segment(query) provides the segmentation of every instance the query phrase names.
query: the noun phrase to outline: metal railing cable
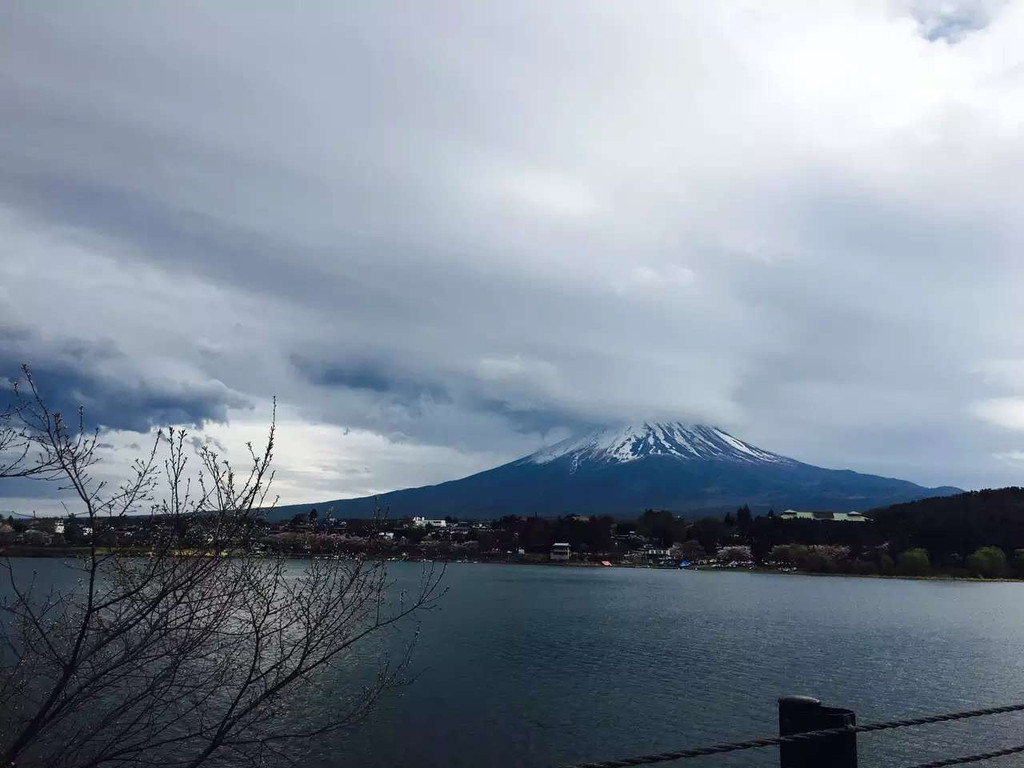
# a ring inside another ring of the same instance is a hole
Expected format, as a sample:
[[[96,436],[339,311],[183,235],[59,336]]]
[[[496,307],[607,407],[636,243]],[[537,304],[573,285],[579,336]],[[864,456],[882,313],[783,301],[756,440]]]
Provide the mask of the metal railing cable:
[[[608,761],[588,762],[569,765],[563,768],[628,768],[659,763],[776,746],[783,744],[803,742],[851,733],[868,733],[901,728],[919,726],[1015,712],[1024,711],[1024,702],[1011,705],[951,713],[811,731],[796,734],[712,745],[704,747],[670,751]],[[928,763],[914,768],[938,768],[942,766],[964,764],[1024,752],[1024,746],[963,758],[951,758],[951,762]]]
[[[1024,753],[1024,745],[1020,745],[990,752],[960,757],[939,760],[914,766],[911,768],[944,768],[995,759],[1021,753]]]

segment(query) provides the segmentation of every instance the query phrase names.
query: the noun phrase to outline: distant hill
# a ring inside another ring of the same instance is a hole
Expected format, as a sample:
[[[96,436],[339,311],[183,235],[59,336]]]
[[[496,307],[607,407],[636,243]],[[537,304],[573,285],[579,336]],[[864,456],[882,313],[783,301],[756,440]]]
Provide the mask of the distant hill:
[[[336,517],[371,517],[378,502],[393,517],[449,515],[465,519],[494,518],[508,514],[554,516],[571,513],[634,516],[647,507],[670,510],[678,513],[700,511],[715,512],[747,503],[756,510],[795,508],[826,510],[863,510],[926,497],[961,493],[954,487],[927,488],[902,480],[813,466],[752,446],[713,426],[674,423],[652,423],[598,431],[561,442],[513,462],[468,477],[431,486],[394,491],[380,496],[287,506],[274,509],[273,517],[281,519],[314,508],[333,508]]]
[[[866,513],[874,521],[880,533],[891,542],[894,552],[911,546],[924,547],[936,558],[940,559],[955,554],[965,556],[982,546],[998,546],[1009,552],[1024,545],[1024,487],[1010,487],[1001,489],[974,491],[934,498],[927,498],[872,510]]]

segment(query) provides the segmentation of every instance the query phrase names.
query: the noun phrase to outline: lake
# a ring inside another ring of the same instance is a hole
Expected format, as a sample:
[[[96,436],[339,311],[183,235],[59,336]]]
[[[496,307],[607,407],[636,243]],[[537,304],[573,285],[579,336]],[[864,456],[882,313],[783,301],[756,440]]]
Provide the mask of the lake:
[[[424,615],[413,665],[419,679],[388,697],[360,728],[323,739],[301,763],[316,766],[551,766],[777,734],[777,697],[797,693],[813,694],[828,704],[855,709],[861,722],[1024,702],[1024,584],[891,580],[703,571],[452,564],[444,577],[449,590],[439,609]],[[1024,716],[1005,715],[964,722],[860,736],[861,766],[907,766],[933,759],[1024,743]],[[700,759],[700,766],[777,766],[777,749]],[[398,582],[410,582],[420,575],[418,564],[392,564]],[[32,565],[44,572],[58,563],[35,560]],[[1012,757],[984,765],[1017,764]]]
[[[422,674],[415,684],[384,705],[360,731],[346,737],[318,764],[337,765],[343,755],[363,766],[541,766],[602,759],[777,733],[777,697],[809,692],[829,704],[855,709],[861,722],[950,711],[1024,701],[1024,584],[891,580],[722,572],[453,564],[446,573],[449,591],[439,612],[425,616],[416,660]],[[1008,715],[860,737],[861,766],[901,766],[1024,742],[1024,717]],[[700,760],[702,765],[778,765],[777,749]]]

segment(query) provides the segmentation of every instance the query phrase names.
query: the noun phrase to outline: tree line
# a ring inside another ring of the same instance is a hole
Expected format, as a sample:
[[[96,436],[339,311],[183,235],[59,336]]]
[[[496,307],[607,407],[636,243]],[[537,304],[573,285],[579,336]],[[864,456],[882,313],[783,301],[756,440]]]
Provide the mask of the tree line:
[[[921,500],[867,511],[868,522],[840,522],[783,518],[772,510],[757,516],[745,505],[728,514],[685,517],[666,510],[648,509],[634,519],[572,515],[556,518],[509,516],[495,520],[487,531],[475,536],[482,544],[531,553],[547,552],[555,541],[569,543],[577,554],[617,554],[643,543],[673,550],[676,557],[693,561],[719,557],[725,549],[743,547],[754,563],[818,572],[920,576],[935,575],[1024,578],[1024,489],[1016,487]]]

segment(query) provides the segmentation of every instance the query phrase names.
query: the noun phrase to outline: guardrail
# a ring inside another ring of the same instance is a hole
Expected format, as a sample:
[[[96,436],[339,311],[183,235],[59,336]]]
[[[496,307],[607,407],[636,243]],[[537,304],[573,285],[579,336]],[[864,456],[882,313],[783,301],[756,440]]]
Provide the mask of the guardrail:
[[[579,763],[564,768],[627,768],[779,746],[779,768],[857,768],[857,734],[911,727],[1024,711],[1024,703],[952,713],[857,725],[855,712],[849,709],[825,706],[818,699],[808,696],[790,696],[779,699],[779,736],[670,751],[608,761]],[[908,768],[939,768],[981,762],[1024,752],[1024,744],[988,752],[943,759]]]

